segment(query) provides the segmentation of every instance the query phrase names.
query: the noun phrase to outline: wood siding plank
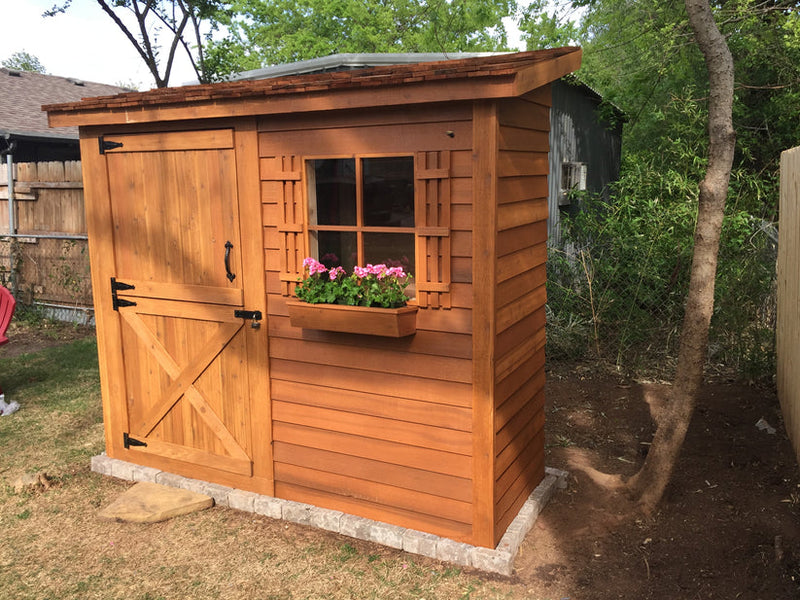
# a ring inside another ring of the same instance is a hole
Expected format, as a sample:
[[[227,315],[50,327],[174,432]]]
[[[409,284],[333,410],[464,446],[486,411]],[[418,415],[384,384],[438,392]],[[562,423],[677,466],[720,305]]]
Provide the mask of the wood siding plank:
[[[368,438],[466,455],[471,454],[471,436],[466,432],[429,426],[360,414],[298,404],[276,400],[273,404],[273,420],[282,422]]]
[[[317,470],[343,476],[351,476],[363,480],[428,494],[467,503],[471,501],[471,482],[467,479],[432,472],[353,456],[343,453],[314,449],[292,444],[277,442],[275,446],[275,460],[280,463]]]
[[[349,456],[357,456],[396,465],[439,473],[467,479],[471,478],[471,459],[467,456],[450,452],[441,451],[355,435],[316,429],[310,427],[277,421],[273,425],[273,435],[276,443],[283,442],[340,453],[345,448]]]
[[[333,410],[337,410],[430,426],[437,428],[451,429],[466,432],[472,431],[471,412],[468,408],[417,401],[395,396],[370,394],[286,381],[274,380],[272,386],[272,397],[277,401],[286,401]]]
[[[415,377],[366,371],[354,371],[348,368],[323,365],[310,369],[303,364],[272,358],[271,363],[272,374],[275,379],[322,385],[326,387],[334,387],[374,394],[383,394],[388,390],[402,389],[405,398],[436,403],[442,403],[455,406],[471,406],[471,387],[467,384],[431,379],[420,379]]]

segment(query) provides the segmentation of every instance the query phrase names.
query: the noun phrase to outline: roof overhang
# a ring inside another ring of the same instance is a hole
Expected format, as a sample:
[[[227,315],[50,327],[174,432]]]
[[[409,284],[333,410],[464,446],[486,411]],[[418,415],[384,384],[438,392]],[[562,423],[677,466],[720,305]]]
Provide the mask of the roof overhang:
[[[220,118],[394,106],[485,99],[519,97],[580,68],[581,48],[565,47],[556,49],[429,62],[398,64],[351,70],[163,89],[86,99],[78,102],[45,106],[51,127],[128,124],[195,119]]]

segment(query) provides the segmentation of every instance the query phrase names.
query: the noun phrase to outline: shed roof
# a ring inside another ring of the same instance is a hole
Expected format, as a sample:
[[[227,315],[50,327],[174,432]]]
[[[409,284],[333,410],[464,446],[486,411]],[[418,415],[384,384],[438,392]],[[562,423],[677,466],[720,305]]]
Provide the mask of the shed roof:
[[[565,47],[546,50],[407,64],[396,64],[351,70],[286,76],[252,81],[239,81],[161,89],[85,99],[81,101],[42,107],[48,112],[51,126],[92,125],[178,120],[188,118],[209,118],[397,105],[483,98],[498,98],[519,96],[575,70],[580,66],[581,48]]]
[[[54,138],[78,139],[78,130],[74,127],[54,131],[48,127],[47,118],[42,111],[42,105],[58,102],[73,102],[85,97],[120,93],[128,90],[121,87],[98,83],[86,82],[75,79],[5,68],[0,68],[0,134],[10,134],[16,137],[28,139],[47,139]]]

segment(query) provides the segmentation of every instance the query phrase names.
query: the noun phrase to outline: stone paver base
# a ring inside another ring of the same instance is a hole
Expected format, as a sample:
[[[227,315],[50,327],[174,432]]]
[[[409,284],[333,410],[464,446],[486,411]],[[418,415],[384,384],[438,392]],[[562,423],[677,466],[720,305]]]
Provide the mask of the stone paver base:
[[[181,489],[157,484],[153,482],[138,482],[109,505],[101,510],[98,515],[101,519],[113,521],[144,523],[153,523],[163,521],[178,516],[205,509],[214,505],[214,499],[210,496],[185,489]]]
[[[511,575],[515,557],[525,536],[556,489],[566,487],[567,472],[547,467],[545,477],[529,497],[495,549],[474,546],[434,535],[311,505],[276,498],[193,479],[111,458],[102,454],[92,458],[91,467],[94,472],[130,481],[145,481],[187,490],[211,496],[218,505],[326,530],[359,539],[373,542],[415,554],[503,575]]]

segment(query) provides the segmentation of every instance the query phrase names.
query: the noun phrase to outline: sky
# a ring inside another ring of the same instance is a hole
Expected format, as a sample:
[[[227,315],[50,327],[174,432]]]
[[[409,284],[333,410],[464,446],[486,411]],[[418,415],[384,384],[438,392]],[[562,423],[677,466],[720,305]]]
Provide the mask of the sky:
[[[142,59],[128,39],[93,0],[74,0],[67,12],[53,17],[41,17],[42,13],[53,6],[59,0],[0,0],[3,28],[0,38],[0,60],[4,60],[16,52],[24,51],[37,57],[49,74],[114,85],[130,86],[143,90],[154,87],[153,80]],[[178,53],[170,81],[171,85],[179,85],[196,79],[188,60]],[[516,48],[519,43],[519,31],[509,30],[509,40]]]

